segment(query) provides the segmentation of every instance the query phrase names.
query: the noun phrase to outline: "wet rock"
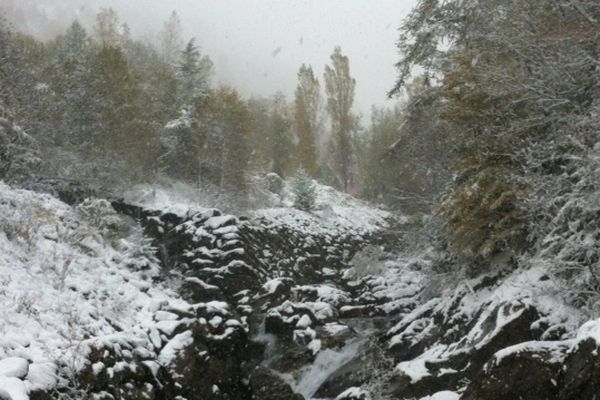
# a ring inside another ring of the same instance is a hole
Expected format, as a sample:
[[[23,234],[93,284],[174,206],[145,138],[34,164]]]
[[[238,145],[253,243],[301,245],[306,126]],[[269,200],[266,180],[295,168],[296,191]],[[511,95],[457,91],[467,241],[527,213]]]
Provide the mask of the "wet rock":
[[[341,347],[345,344],[347,340],[353,337],[356,333],[346,325],[334,322],[323,325],[323,327],[316,327],[317,335],[321,340],[325,348],[337,348]]]
[[[379,313],[377,309],[373,304],[366,304],[368,305],[346,306],[341,307],[340,312],[340,318],[366,318],[371,317]]]
[[[298,370],[314,360],[314,357],[312,353],[307,347],[292,341],[293,342],[280,343],[277,354],[271,362],[270,366],[274,369],[283,373],[289,373]]]
[[[271,370],[261,367],[259,367],[254,370],[250,376],[249,384],[253,400],[304,400],[303,396],[294,392],[288,384]]]

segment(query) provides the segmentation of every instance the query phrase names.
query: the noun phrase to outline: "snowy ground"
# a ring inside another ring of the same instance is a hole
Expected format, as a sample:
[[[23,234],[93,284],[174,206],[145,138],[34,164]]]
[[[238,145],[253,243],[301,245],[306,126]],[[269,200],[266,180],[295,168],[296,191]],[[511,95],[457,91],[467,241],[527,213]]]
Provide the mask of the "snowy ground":
[[[367,203],[315,181],[316,193],[315,205],[316,209],[309,213],[293,208],[293,196],[289,182],[285,183],[281,195],[276,195],[272,193],[262,193],[262,200],[253,202],[247,212],[257,218],[263,217],[273,223],[282,224],[314,233],[326,230],[352,229],[362,233],[371,233],[387,224],[386,220],[391,216],[388,212],[375,208]],[[182,216],[216,207],[222,209],[225,199],[220,199],[212,193],[205,190],[199,190],[189,185],[177,183],[166,185],[136,185],[124,194],[124,198],[127,202],[153,210],[160,210]]]
[[[71,208],[53,197],[22,190],[14,190],[0,182],[0,305],[0,394],[13,400],[25,400],[30,391],[50,389],[60,381],[67,383],[73,373],[83,367],[91,347],[99,343],[145,353],[154,352],[157,339],[150,340],[166,322],[161,320],[160,309],[171,307],[188,307],[169,289],[152,283],[152,277],[157,271],[158,266],[152,258],[139,257],[129,251],[139,245],[135,236],[125,229],[123,237],[107,237],[97,222],[111,220],[109,214],[96,220],[82,209]]]
[[[312,233],[321,232],[325,230],[334,230],[341,229],[359,232],[363,234],[372,233],[387,225],[386,221],[391,215],[387,212],[376,208],[347,194],[339,192],[328,186],[315,183],[316,189],[315,210],[309,213],[292,208],[293,197],[289,183],[285,185],[282,195],[283,199],[279,207],[268,207],[255,210],[254,216],[264,218],[276,224],[284,224],[292,228]]]

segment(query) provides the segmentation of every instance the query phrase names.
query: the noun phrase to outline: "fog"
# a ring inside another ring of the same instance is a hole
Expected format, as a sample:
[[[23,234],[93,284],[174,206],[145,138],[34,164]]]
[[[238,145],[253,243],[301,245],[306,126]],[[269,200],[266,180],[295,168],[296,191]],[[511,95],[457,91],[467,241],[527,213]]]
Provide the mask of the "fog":
[[[393,85],[395,77],[394,63],[399,59],[395,46],[399,24],[417,0],[295,0],[291,1],[273,0],[105,0],[92,1],[71,0],[0,0],[0,5],[9,10],[8,16],[14,27],[42,37],[52,36],[69,24],[75,17],[89,27],[93,22],[95,13],[101,8],[110,6],[118,10],[122,20],[128,23],[135,37],[153,40],[172,10],[176,10],[181,18],[186,37],[196,37],[203,50],[214,60],[217,82],[230,84],[246,95],[270,95],[279,90],[291,98],[296,84],[296,72],[301,63],[310,63],[320,77],[334,47],[338,44],[350,59],[352,75],[357,79],[355,111],[368,117],[371,105],[387,105],[386,93]]]

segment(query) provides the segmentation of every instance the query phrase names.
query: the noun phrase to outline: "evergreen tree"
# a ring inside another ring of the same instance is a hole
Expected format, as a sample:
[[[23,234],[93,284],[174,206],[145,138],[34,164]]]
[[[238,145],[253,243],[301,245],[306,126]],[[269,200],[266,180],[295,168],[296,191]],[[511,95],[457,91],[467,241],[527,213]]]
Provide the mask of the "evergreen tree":
[[[59,36],[55,41],[55,50],[57,59],[62,63],[81,63],[89,51],[90,43],[90,39],[85,29],[78,21],[74,21],[67,30],[64,35]]]
[[[165,169],[169,176],[195,184],[202,184],[202,172],[201,168],[205,139],[204,134],[199,127],[198,119],[195,110],[191,107],[187,107],[182,109],[178,118],[169,122],[165,127],[165,131],[162,136],[165,151],[161,157],[161,163],[165,165]]]
[[[294,177],[291,184],[291,188],[294,199],[294,207],[301,210],[309,212],[315,208],[316,192],[316,188],[313,180],[303,169],[299,169]]]
[[[213,63],[207,56],[201,56],[199,48],[195,43],[195,39],[191,39],[187,44],[181,53],[180,60],[176,68],[178,77],[181,83],[182,91],[182,97],[188,102],[200,97],[204,97],[208,94],[209,88],[209,80],[212,73]]]
[[[0,103],[0,179],[9,181],[23,181],[29,178],[39,164],[39,160],[34,140],[22,130],[22,128],[15,124],[11,113]]]

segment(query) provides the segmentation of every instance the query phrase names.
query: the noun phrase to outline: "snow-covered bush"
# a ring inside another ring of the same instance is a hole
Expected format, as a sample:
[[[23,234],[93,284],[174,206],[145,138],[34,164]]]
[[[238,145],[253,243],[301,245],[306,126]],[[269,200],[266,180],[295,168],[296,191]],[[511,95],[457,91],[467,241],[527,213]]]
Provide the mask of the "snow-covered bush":
[[[158,249],[152,245],[152,241],[144,235],[141,228],[136,228],[130,236],[119,240],[117,246],[122,256],[120,260],[120,264],[134,271],[142,271],[147,273],[146,277],[154,277],[158,275],[159,271],[159,260],[156,255]]]
[[[311,177],[309,177],[303,169],[298,170],[291,183],[291,189],[294,199],[294,207],[304,211],[310,211],[314,209],[316,197],[316,188],[314,182]]]
[[[18,243],[29,252],[33,250],[39,233],[40,223],[47,224],[53,224],[56,216],[40,202],[32,202],[24,208],[23,212],[17,215],[6,215],[0,216],[0,224],[8,239]]]
[[[89,198],[77,206],[77,209],[89,224],[95,227],[105,237],[109,237],[116,234],[120,229],[122,225],[121,219],[108,200],[103,199]]]

